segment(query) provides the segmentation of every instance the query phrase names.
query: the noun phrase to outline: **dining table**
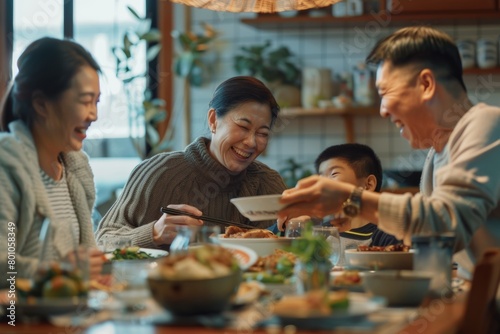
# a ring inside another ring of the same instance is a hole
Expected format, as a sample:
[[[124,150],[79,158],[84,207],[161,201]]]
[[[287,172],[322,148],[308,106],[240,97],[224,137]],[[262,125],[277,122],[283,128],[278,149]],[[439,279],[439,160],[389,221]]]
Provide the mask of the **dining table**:
[[[39,319],[17,320],[14,326],[8,324],[4,316],[0,325],[0,333],[9,334],[43,334],[73,333],[84,334],[125,334],[129,333],[152,334],[213,334],[217,333],[232,334],[289,334],[300,333],[304,334],[341,333],[349,334],[366,333],[399,333],[403,334],[440,333],[455,333],[459,327],[465,311],[467,296],[467,288],[457,292],[451,297],[431,298],[427,296],[419,307],[383,307],[376,311],[367,315],[367,319],[354,324],[314,330],[298,328],[292,325],[284,326],[277,323],[262,321],[256,314],[256,305],[251,305],[236,311],[231,311],[233,316],[237,321],[225,326],[209,321],[205,323],[188,319],[183,321],[173,321],[167,316],[168,312],[163,309],[151,299],[148,307],[156,310],[161,317],[155,318],[148,315],[144,316],[140,312],[152,312],[148,310],[142,311],[129,315],[119,313],[119,316],[104,315],[97,313],[90,316],[96,318],[92,321],[77,321],[68,316],[59,316],[43,320]],[[363,326],[366,321],[370,326]]]

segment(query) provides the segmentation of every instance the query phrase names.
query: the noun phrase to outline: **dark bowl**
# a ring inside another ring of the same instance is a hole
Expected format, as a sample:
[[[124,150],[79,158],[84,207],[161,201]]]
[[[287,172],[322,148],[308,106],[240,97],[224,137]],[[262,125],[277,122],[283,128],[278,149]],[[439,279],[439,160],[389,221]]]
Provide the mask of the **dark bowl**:
[[[229,275],[210,279],[190,280],[173,280],[164,278],[157,275],[152,275],[148,278],[148,282],[152,297],[158,303],[171,313],[178,316],[182,316],[219,313],[226,309],[230,304],[231,299],[238,289],[242,276],[241,272],[237,271]]]

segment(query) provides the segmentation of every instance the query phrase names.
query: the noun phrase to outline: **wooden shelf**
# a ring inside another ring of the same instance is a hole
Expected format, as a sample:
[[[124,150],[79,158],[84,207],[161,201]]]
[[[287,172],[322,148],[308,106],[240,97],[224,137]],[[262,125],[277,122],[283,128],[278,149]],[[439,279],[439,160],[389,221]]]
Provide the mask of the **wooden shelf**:
[[[280,116],[286,118],[296,117],[319,116],[369,116],[378,115],[379,111],[378,107],[372,106],[368,107],[364,106],[351,106],[344,108],[307,108],[283,108],[280,112]]]
[[[463,71],[463,75],[484,75],[493,74],[495,75],[500,74],[500,67],[496,67],[487,69],[478,68],[474,68],[464,69]]]
[[[301,108],[283,108],[280,112],[280,117],[283,118],[311,117],[318,116],[339,116],[343,118],[344,124],[346,131],[346,142],[350,143],[355,142],[354,123],[354,118],[360,116],[374,116],[379,115],[379,108],[374,106],[369,107],[363,106],[352,106],[344,108],[307,108],[309,109]]]
[[[273,14],[261,14],[255,18],[240,19],[242,23],[252,26],[258,29],[281,29],[302,27],[307,28],[330,27],[350,27],[363,25],[368,23],[375,24],[381,27],[390,26],[402,26],[422,24],[440,25],[455,24],[474,24],[483,23],[500,24],[500,11],[483,11],[461,12],[435,13],[422,13],[402,14],[398,15],[394,14],[385,15],[382,11],[372,16],[371,14],[358,16],[336,17],[331,16],[315,17],[311,17],[303,15],[292,17],[283,17]]]

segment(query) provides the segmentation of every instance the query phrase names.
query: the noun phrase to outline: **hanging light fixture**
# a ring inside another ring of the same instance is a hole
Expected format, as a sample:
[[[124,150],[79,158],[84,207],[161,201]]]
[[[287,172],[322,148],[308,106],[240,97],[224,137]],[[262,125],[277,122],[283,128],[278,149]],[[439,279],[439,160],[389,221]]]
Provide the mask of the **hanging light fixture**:
[[[195,7],[217,11],[238,12],[245,12],[268,13],[295,10],[302,10],[323,7],[342,1],[343,0],[170,0],[173,2]]]

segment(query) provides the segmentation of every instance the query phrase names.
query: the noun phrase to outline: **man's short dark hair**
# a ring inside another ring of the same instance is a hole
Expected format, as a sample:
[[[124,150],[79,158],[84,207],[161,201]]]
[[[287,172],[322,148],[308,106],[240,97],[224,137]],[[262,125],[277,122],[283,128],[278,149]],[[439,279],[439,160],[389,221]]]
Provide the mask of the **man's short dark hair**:
[[[319,167],[322,162],[333,158],[345,160],[353,170],[357,178],[367,177],[372,174],[376,177],[377,183],[375,191],[380,192],[383,177],[382,174],[382,168],[380,160],[373,150],[368,146],[357,143],[345,143],[347,144],[334,145],[327,148],[322,152],[319,155],[315,161],[315,168],[317,173],[319,173]]]
[[[466,87],[462,76],[463,70],[460,55],[457,47],[452,38],[445,33],[430,27],[420,26],[403,28],[384,38],[378,42],[366,58],[366,63],[378,65],[382,62],[388,61],[397,67],[402,67],[410,65],[414,65],[420,70],[427,68],[434,72],[438,81],[457,82],[466,93]],[[452,92],[457,91],[448,85],[444,85]]]

